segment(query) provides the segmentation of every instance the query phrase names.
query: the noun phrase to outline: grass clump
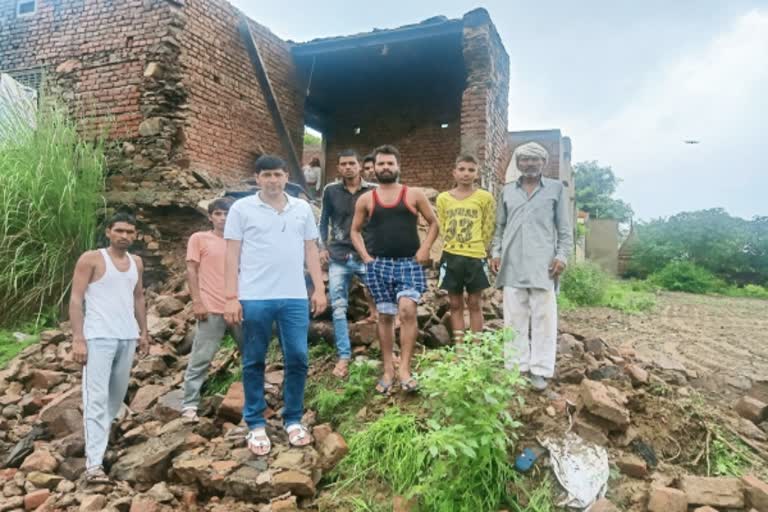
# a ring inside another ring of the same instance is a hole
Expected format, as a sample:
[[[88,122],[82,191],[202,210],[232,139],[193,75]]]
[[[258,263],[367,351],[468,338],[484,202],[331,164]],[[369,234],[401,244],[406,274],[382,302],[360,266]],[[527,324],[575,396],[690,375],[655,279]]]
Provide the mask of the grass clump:
[[[749,457],[749,450],[741,441],[735,438],[726,441],[724,434],[716,429],[712,438],[710,447],[711,455],[711,474],[714,476],[742,477],[751,467],[751,461]]]
[[[640,281],[620,281],[612,278],[597,265],[591,262],[578,262],[569,265],[563,275],[561,282],[561,292],[558,298],[558,304],[561,310],[567,310],[582,306],[604,306],[619,310],[626,313],[637,313],[649,310],[656,304],[654,285]]]
[[[98,216],[103,207],[104,148],[100,141],[91,142],[80,139],[77,124],[61,106],[49,102],[36,116],[36,128],[31,129],[11,114],[0,121],[0,174],[0,294],[0,324],[41,314],[46,306],[61,307],[68,292],[75,262],[81,253],[94,246]]]
[[[307,403],[308,407],[315,410],[322,421],[330,421],[337,424],[342,422],[366,403],[373,391],[376,379],[377,369],[366,361],[359,362],[355,361],[349,364],[349,375],[342,388],[338,387],[339,383],[336,378],[322,379],[310,383],[307,390]]]
[[[420,376],[421,390],[424,400],[417,411],[405,411],[395,408],[387,410],[385,414],[349,439],[350,452],[337,469],[338,474],[347,478],[336,485],[342,488],[361,478],[375,478],[387,483],[396,494],[418,498],[420,510],[442,512],[496,510],[505,498],[507,484],[513,477],[513,470],[507,455],[514,442],[514,431],[520,425],[508,412],[510,403],[520,398],[516,391],[523,381],[517,372],[503,370],[503,345],[514,336],[508,328],[502,331],[484,333],[482,341],[476,344],[465,344],[460,355],[449,349],[434,352]]]
[[[219,372],[214,375],[206,381],[204,385],[203,396],[212,396],[218,394],[226,394],[229,388],[233,383],[242,380],[242,368],[239,364],[234,368],[229,368],[228,370]]]
[[[26,348],[38,341],[36,329],[30,327],[18,331],[4,330],[0,330],[0,371],[17,355]],[[32,336],[32,338],[19,341],[14,335],[15,331]]]

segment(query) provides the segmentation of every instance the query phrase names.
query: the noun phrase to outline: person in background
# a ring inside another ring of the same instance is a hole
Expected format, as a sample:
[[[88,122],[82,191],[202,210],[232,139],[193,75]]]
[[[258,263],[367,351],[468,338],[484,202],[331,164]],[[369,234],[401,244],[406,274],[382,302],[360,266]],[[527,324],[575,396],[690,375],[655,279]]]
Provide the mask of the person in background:
[[[504,324],[514,328],[517,337],[506,346],[506,363],[509,370],[517,364],[521,372],[530,374],[531,386],[538,391],[544,391],[554,374],[556,357],[557,315],[556,291],[559,277],[565,269],[567,260],[573,248],[568,195],[566,187],[559,181],[543,177],[542,173],[548,158],[547,149],[535,142],[529,142],[517,148],[512,158],[520,174],[519,178],[506,184],[503,188],[496,216],[496,229],[493,243],[491,269],[497,273],[496,286],[503,289]]]
[[[308,193],[311,199],[315,198],[320,185],[321,173],[322,173],[321,164],[319,158],[315,157],[310,161],[309,165],[303,167],[303,171]]]
[[[365,180],[370,183],[376,183],[376,177],[374,167],[374,163],[375,161],[373,155],[369,155],[364,156],[362,163],[362,175]]]
[[[184,380],[184,397],[182,407],[182,418],[185,423],[196,423],[199,419],[197,413],[201,388],[205,380],[209,366],[214,357],[225,334],[229,328],[240,350],[242,332],[239,324],[228,326],[224,319],[225,292],[224,287],[226,244],[223,234],[228,212],[235,200],[224,197],[211,201],[208,206],[208,217],[213,229],[195,233],[189,238],[186,259],[188,284],[193,304],[193,311],[198,324]]]
[[[334,329],[338,358],[333,374],[339,378],[347,377],[351,353],[351,346],[347,318],[350,281],[356,275],[364,284],[365,280],[365,267],[351,242],[350,233],[356,202],[361,195],[375,188],[361,177],[359,158],[354,150],[348,149],[338,153],[338,173],[341,179],[326,186],[323,192],[320,227],[321,253],[321,263],[328,263],[328,273]],[[375,305],[372,300],[368,303],[372,318],[376,318]]]
[[[471,332],[478,333],[483,331],[482,292],[490,286],[487,261],[487,251],[492,240],[495,224],[495,200],[490,193],[476,186],[479,163],[473,155],[462,155],[457,158],[452,174],[456,184],[454,188],[438,195],[436,202],[437,217],[444,243],[439,272],[438,286],[447,291],[449,295],[451,325],[454,343],[462,344],[465,334],[464,305],[464,293],[466,289]]]

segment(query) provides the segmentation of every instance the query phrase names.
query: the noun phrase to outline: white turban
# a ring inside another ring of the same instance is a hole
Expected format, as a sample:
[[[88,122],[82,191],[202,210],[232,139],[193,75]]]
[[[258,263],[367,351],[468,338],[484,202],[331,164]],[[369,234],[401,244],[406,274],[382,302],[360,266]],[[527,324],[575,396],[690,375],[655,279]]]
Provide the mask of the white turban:
[[[521,173],[517,165],[519,157],[539,157],[546,163],[548,159],[548,151],[541,145],[535,142],[528,142],[528,143],[518,146],[515,150],[505,176],[505,183],[517,180]]]

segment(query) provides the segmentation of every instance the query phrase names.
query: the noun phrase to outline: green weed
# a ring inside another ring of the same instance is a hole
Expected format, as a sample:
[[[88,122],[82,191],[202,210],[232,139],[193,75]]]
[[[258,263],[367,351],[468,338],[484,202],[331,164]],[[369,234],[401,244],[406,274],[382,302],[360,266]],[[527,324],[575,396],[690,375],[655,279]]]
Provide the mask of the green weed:
[[[546,477],[539,481],[532,491],[527,490],[524,486],[520,486],[516,489],[525,496],[524,502],[527,503],[523,506],[516,502],[509,503],[513,512],[554,512],[559,509],[554,506],[553,487],[552,481]]]
[[[216,374],[205,382],[203,393],[204,396],[210,396],[218,394],[226,394],[229,388],[233,383],[242,380],[242,367],[238,365],[235,369],[230,368],[228,371],[220,372]]]
[[[655,293],[657,288],[652,284],[640,281],[622,281],[616,280],[607,275],[599,266],[589,262],[579,262],[569,266],[563,276],[561,287],[561,292],[558,297],[558,306],[563,312],[581,306],[604,306],[627,313],[639,313],[653,308],[656,303]]]
[[[503,344],[514,336],[507,330],[484,333],[479,343],[466,343],[458,355],[451,348],[432,352],[420,361],[423,371],[419,374],[423,399],[418,413],[391,409],[364,429],[350,437],[350,452],[337,469],[339,490],[357,480],[371,476],[386,481],[396,494],[418,498],[422,510],[439,512],[496,510],[506,494],[506,485],[514,476],[507,454],[515,441],[514,432],[519,425],[507,411],[514,399],[521,401],[515,390],[522,384],[518,372],[503,371]]]
[[[6,330],[0,331],[0,369],[2,369],[15,357],[22,351],[29,346],[37,342],[36,332],[35,329],[24,329],[19,331],[13,330]],[[36,337],[29,340],[18,341],[14,335],[15,332],[22,332]]]
[[[335,354],[336,351],[334,346],[328,343],[321,339],[318,343],[314,344],[309,347],[309,357],[310,361],[327,357]]]
[[[742,477],[751,466],[748,448],[739,440],[734,438],[726,440],[723,433],[715,430],[715,434],[712,438],[710,447],[711,457],[711,473],[715,476],[721,476]]]
[[[604,298],[608,288],[610,280],[609,276],[597,265],[591,262],[586,261],[571,263],[566,269],[562,276],[560,285],[562,294],[567,298],[569,302],[575,305],[582,306],[599,305]]]
[[[310,383],[307,390],[307,403],[308,407],[315,410],[322,421],[330,421],[336,423],[342,422],[361,407],[372,394],[376,379],[376,368],[367,362],[352,362],[349,367],[349,376],[339,389],[339,381],[334,378],[322,379]]]
[[[75,263],[80,254],[95,245],[98,217],[104,208],[103,191],[104,148],[101,140],[85,141],[80,138],[77,122],[71,119],[65,108],[49,100],[37,115],[36,129],[31,130],[11,119],[3,118],[0,131],[12,135],[0,139],[0,259],[0,325],[33,315],[39,316],[49,305],[61,310],[69,289]]]

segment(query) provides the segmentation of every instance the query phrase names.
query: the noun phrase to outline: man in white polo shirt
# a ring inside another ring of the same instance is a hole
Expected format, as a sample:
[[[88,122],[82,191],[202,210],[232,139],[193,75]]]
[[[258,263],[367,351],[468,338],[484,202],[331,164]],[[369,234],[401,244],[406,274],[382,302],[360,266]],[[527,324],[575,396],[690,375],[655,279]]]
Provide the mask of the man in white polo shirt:
[[[311,208],[306,201],[288,196],[284,191],[288,178],[285,162],[274,156],[264,155],[255,162],[256,178],[261,191],[236,202],[230,209],[224,232],[227,245],[225,283],[225,320],[230,324],[243,322],[242,360],[245,397],[244,418],[250,430],[247,438],[249,450],[262,457],[270,452],[271,444],[266,432],[263,414],[267,407],[264,397],[264,375],[266,355],[273,331],[273,324],[277,323],[284,360],[283,421],[291,446],[306,446],[311,440],[308,431],[300,422],[303,415],[304,388],[308,369],[308,352],[307,339],[310,311],[317,315],[326,309],[327,303],[321,271],[317,241],[319,234]],[[308,300],[303,270],[306,263],[315,291]]]

